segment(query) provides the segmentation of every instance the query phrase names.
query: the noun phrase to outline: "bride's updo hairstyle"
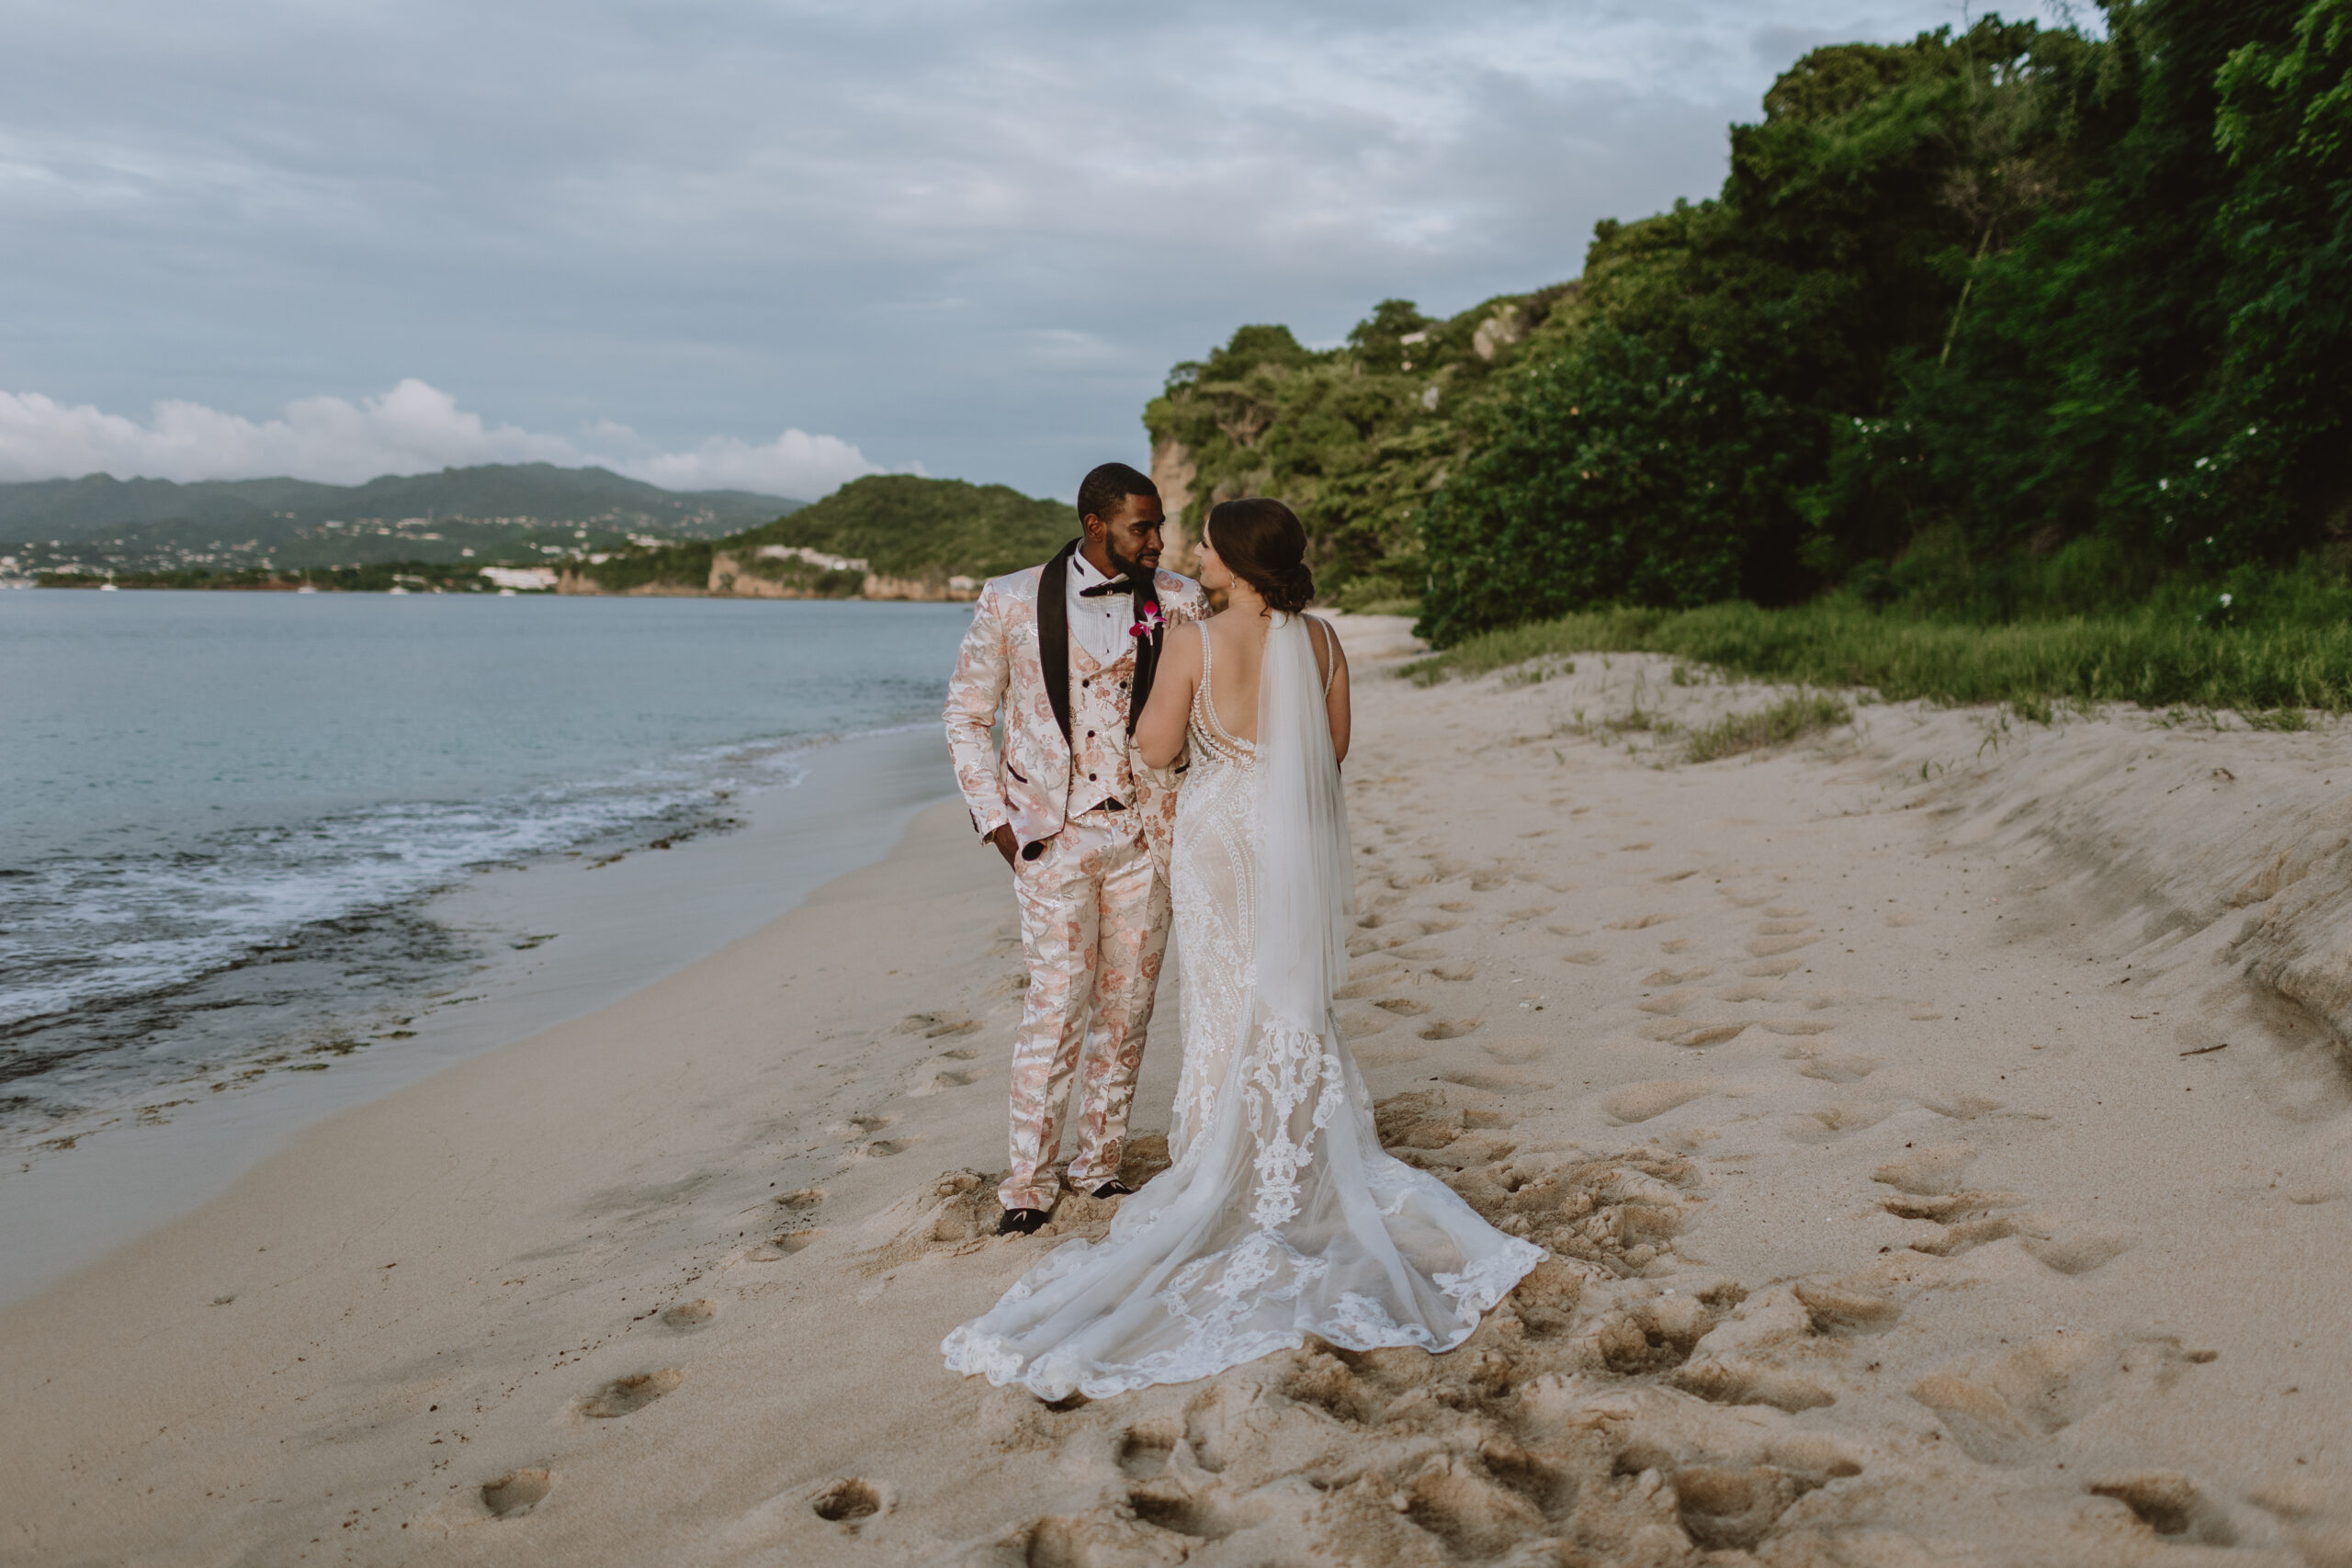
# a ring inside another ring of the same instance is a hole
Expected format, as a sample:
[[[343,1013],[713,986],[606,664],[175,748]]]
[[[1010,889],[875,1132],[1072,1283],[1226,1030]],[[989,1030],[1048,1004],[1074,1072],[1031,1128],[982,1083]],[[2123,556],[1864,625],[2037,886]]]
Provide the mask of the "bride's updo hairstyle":
[[[1270,609],[1293,614],[1303,612],[1314,595],[1314,578],[1305,560],[1306,539],[1303,526],[1289,506],[1272,498],[1244,498],[1218,503],[1210,513],[1204,526],[1210,544],[1227,569],[1256,590]]]

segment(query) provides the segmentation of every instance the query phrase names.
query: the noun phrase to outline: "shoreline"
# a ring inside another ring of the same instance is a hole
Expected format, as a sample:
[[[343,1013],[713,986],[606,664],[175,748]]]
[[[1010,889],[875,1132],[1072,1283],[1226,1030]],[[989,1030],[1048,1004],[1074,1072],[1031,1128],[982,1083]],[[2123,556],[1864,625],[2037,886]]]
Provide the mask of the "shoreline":
[[[2246,1568],[2325,1568],[2352,1542],[2342,1258],[2352,1244],[2352,1077],[2333,1007],[2352,738],[2166,730],[2137,714],[1989,734],[1983,713],[1884,704],[1819,741],[1711,764],[1673,764],[1611,717],[1664,709],[1688,728],[1771,700],[1773,687],[1670,683],[1665,659],[1593,656],[1535,682],[1498,676],[1427,692],[1385,677],[1409,645],[1397,623],[1347,620],[1359,728],[1347,775],[1361,911],[1341,1013],[1390,1145],[1554,1258],[1450,1355],[1283,1350],[1208,1381],[1055,1406],[943,1371],[937,1343],[1064,1239],[1100,1234],[1113,1205],[1069,1196],[1037,1237],[989,1235],[1021,952],[1006,877],[951,800],[918,814],[890,852],[725,949],[594,1011],[314,1126],[207,1205],[0,1315],[14,1355],[0,1411],[0,1560],[29,1562],[919,1565],[1070,1562],[1625,1563],[1823,1568],[1960,1562],[2131,1568],[2225,1544]],[[1136,1174],[1147,1174],[1177,1068],[1175,987],[1167,975],[1136,1101]]]
[[[953,788],[935,726],[918,725],[812,742],[799,750],[806,772],[796,783],[763,789],[741,800],[741,828],[594,858],[546,854],[512,866],[481,868],[420,903],[423,919],[477,939],[483,955],[399,1021],[403,1036],[308,1071],[285,1068],[217,1096],[198,1093],[209,1079],[238,1077],[234,1060],[187,1083],[155,1083],[74,1125],[67,1150],[39,1142],[11,1151],[17,1168],[0,1174],[0,1232],[9,1238],[0,1268],[0,1306],[22,1299],[211,1198],[311,1124],[401,1089],[447,1067],[591,1012],[773,921],[901,833],[906,820]]]

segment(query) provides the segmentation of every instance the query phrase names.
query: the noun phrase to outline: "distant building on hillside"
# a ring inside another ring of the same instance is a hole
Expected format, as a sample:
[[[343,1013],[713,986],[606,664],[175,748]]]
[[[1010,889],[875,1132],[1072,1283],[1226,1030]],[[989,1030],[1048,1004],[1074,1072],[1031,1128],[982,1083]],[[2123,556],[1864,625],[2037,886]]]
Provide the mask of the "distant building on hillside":
[[[480,569],[480,575],[498,589],[523,591],[552,591],[557,587],[558,576],[554,569],[538,567],[515,568],[492,566]]]
[[[867,559],[835,556],[804,547],[795,547],[773,544],[761,547],[756,553],[759,558],[775,559],[797,559],[825,570],[867,572],[870,569]]]

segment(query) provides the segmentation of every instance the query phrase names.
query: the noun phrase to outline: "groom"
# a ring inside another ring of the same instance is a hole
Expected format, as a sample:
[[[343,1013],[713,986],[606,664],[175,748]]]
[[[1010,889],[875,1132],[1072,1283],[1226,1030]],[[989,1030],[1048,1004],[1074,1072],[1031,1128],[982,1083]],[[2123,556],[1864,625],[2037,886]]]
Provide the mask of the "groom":
[[[950,684],[944,719],[953,762],[977,831],[1002,853],[1014,874],[1028,982],[1011,1070],[1011,1171],[997,1192],[1005,1211],[998,1234],[1031,1234],[1045,1224],[1059,1190],[1052,1167],[1074,1075],[1081,1089],[1076,1154],[1067,1168],[1070,1185],[1100,1198],[1129,1191],[1117,1179],[1127,1120],[1170,919],[1168,872],[1181,763],[1170,770],[1148,769],[1133,750],[1132,733],[1148,694],[1165,627],[1206,615],[1202,590],[1193,581],[1159,570],[1163,503],[1150,478],[1114,462],[1091,470],[1077,495],[1084,533],[1044,564],[989,581],[980,595]],[[1001,756],[990,735],[1001,713],[1005,731]]]

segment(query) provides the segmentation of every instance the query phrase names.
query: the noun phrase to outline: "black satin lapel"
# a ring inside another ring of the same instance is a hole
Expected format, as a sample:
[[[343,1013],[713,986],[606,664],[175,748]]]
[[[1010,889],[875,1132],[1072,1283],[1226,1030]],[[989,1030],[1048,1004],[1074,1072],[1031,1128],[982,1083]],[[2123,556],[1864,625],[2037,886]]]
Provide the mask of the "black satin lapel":
[[[1073,539],[1045,565],[1039,584],[1036,609],[1041,669],[1050,704],[1067,744],[1071,740],[1070,702],[1068,688],[1069,636],[1066,603],[1068,562],[1080,542]]]
[[[1127,733],[1132,738],[1151,690],[1160,647],[1161,632],[1155,629],[1136,637],[1135,669],[1126,723]],[[1158,610],[1155,571],[1143,572],[1132,598],[1136,623],[1149,626],[1151,615]]]

